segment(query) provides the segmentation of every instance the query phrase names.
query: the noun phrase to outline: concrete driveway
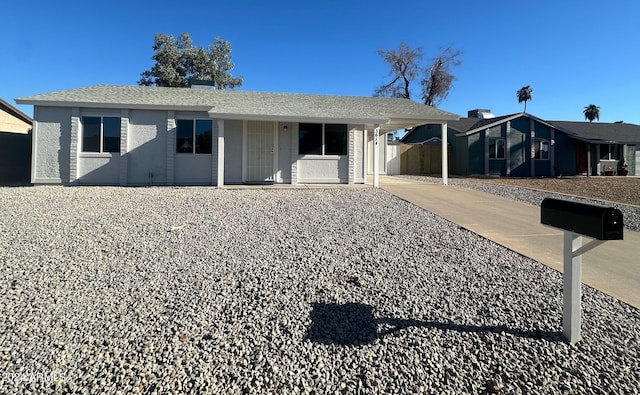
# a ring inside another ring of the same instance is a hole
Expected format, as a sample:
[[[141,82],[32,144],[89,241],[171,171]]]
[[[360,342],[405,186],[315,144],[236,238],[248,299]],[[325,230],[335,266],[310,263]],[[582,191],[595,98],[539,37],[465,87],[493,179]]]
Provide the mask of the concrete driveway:
[[[561,272],[563,264],[563,232],[540,224],[540,208],[479,191],[448,185],[432,184],[399,177],[380,176],[380,187],[397,196],[525,256],[533,259]],[[640,233],[624,230],[624,240],[616,241],[609,241],[582,255],[582,282],[635,307],[640,309]],[[591,239],[584,237],[583,245]]]

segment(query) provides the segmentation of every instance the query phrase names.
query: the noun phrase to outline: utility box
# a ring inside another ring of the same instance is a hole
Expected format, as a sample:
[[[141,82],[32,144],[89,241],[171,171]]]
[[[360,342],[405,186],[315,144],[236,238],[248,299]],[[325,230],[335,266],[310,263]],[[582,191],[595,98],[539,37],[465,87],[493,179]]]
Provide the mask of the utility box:
[[[545,198],[541,205],[541,223],[547,225],[599,240],[623,240],[623,216],[621,211],[615,208],[581,203],[551,198]]]

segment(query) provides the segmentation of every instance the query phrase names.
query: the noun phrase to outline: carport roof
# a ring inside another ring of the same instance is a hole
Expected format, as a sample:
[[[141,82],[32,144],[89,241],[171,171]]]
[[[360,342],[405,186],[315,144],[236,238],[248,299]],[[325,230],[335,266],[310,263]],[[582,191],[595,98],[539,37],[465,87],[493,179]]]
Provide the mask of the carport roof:
[[[35,95],[15,99],[18,104],[31,104],[41,106],[55,106],[97,108],[159,109],[185,111],[206,111],[211,118],[285,121],[379,124],[382,131],[391,131],[431,122],[441,122],[460,119],[458,115],[405,99],[352,96],[319,95],[228,90],[105,85],[87,87]]]

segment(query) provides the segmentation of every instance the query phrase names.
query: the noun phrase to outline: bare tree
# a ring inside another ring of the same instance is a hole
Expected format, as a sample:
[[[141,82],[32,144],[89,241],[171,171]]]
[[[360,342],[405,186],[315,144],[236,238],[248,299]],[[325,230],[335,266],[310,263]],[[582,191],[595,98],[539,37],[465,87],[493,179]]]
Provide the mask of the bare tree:
[[[389,74],[392,78],[390,83],[379,86],[374,92],[374,96],[381,97],[394,97],[411,99],[411,83],[421,76],[422,92],[422,97],[426,105],[433,106],[447,97],[455,78],[451,72],[451,68],[461,64],[460,57],[463,53],[450,47],[440,51],[438,55],[431,60],[431,65],[425,69],[420,65],[423,55],[423,47],[411,48],[405,42],[400,42],[399,46],[392,50],[386,50],[378,49],[377,52],[390,67]]]
[[[425,70],[425,77],[421,80],[422,86],[422,97],[426,105],[433,106],[437,103],[439,103],[447,97],[455,77],[451,72],[451,68],[461,64],[460,57],[463,51],[455,50],[450,46],[443,50],[441,49],[438,55],[433,59],[430,67]]]
[[[377,52],[390,67],[389,75],[393,78],[389,84],[382,85],[375,90],[374,96],[379,97],[394,97],[411,99],[410,84],[417,76],[420,70],[419,63],[423,55],[423,50],[421,47],[411,48],[404,42],[400,42],[398,48],[393,50],[386,50],[378,49]]]

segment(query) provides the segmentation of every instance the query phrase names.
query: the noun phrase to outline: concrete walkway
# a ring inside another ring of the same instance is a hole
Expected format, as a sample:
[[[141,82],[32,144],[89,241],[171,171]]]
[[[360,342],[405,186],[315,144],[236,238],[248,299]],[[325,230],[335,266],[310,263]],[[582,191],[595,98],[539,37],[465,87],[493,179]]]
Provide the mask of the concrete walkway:
[[[380,187],[401,198],[521,254],[531,258],[561,272],[563,264],[563,232],[540,224],[540,208],[482,192],[450,185],[430,184],[400,177],[380,176]],[[635,307],[640,309],[640,233],[624,230],[624,241],[609,241],[582,255],[582,282]],[[591,239],[583,237],[583,245]]]

